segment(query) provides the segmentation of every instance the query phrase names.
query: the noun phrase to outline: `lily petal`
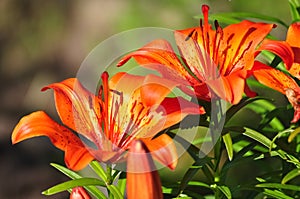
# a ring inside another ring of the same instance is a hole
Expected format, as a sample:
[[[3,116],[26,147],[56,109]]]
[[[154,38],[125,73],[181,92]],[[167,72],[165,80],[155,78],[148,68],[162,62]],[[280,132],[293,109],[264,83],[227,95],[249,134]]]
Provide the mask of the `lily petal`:
[[[300,117],[300,89],[299,87],[295,89],[287,89],[286,91],[286,95],[289,101],[293,107],[294,109],[294,116],[291,122],[293,123],[297,123],[295,122],[299,121]]]
[[[163,197],[162,191],[161,184],[158,172],[156,171],[154,163],[148,149],[144,143],[140,140],[134,140],[131,145],[128,155],[127,162],[127,195],[128,199],[162,199]]]
[[[193,72],[199,78],[201,78],[201,74],[212,76],[215,72],[216,66],[219,66],[219,73],[222,75],[227,75],[233,71],[240,68],[249,69],[253,66],[254,58],[254,53],[258,45],[271,30],[275,26],[272,24],[260,23],[256,23],[245,20],[237,24],[232,24],[217,32],[212,30],[210,26],[207,33],[209,38],[203,36],[203,32],[201,28],[191,28],[183,30],[179,30],[175,32],[175,38],[183,56]],[[221,39],[220,44],[214,43],[213,39],[217,37]],[[191,38],[191,33],[197,36],[196,38]],[[197,40],[194,43],[188,40]],[[204,40],[205,38],[209,40],[209,41]],[[187,39],[190,35],[190,39]],[[208,58],[209,55],[211,59]]]
[[[64,151],[65,151],[65,161],[68,167],[74,170],[79,170],[85,167],[88,163],[94,159],[94,158],[89,152],[88,150],[81,141],[79,137],[74,134],[68,129],[52,120],[44,111],[38,111],[26,116],[21,119],[14,129],[12,135],[12,143],[14,144],[33,137],[42,136],[46,136],[50,139],[54,146]]]
[[[266,65],[260,62],[256,61],[252,70],[252,73],[255,78],[261,83],[269,87],[282,93],[282,94],[286,94],[286,89],[296,89],[298,86],[296,82],[290,77],[284,73],[276,69]]]
[[[228,54],[226,55],[230,57],[224,57],[225,61],[224,66],[227,72],[235,70],[238,68],[243,68],[247,70],[251,69],[253,65],[254,61],[254,54],[257,47],[275,26],[274,24],[261,23],[257,23],[245,20],[237,24],[233,24],[228,26],[224,28],[224,38],[220,48],[220,52],[227,50]],[[229,49],[227,48],[229,44]]]
[[[225,99],[232,104],[237,104],[242,98],[245,88],[245,80],[247,76],[247,71],[245,70],[237,70],[226,76],[220,76],[219,78],[212,80],[208,80],[206,81],[212,91],[213,92],[223,99]]]
[[[288,68],[290,73],[297,78],[300,79],[300,43],[299,39],[300,31],[300,22],[296,22],[292,24],[291,24],[288,30],[287,35],[286,41],[292,48],[294,55],[294,61],[293,65],[289,68]]]
[[[166,120],[163,129],[167,128],[179,122],[185,117],[190,114],[195,114],[193,115],[201,114],[205,114],[205,111],[203,107],[196,104],[185,99],[181,97],[176,97],[178,98],[165,98],[161,105],[160,110],[159,108],[157,112],[162,111],[166,117]]]
[[[292,24],[291,24],[289,28],[287,33],[287,37],[286,39],[287,43],[290,43],[288,44],[294,47],[300,47],[299,35],[300,33],[300,22],[296,22]]]
[[[254,77],[261,83],[271,88],[280,92],[286,96],[293,107],[294,109],[294,117],[292,121],[290,121],[294,123],[297,122],[300,118],[300,88],[296,82],[289,76],[282,72],[278,70],[261,63],[256,61],[252,72]]]
[[[54,91],[56,108],[62,122],[67,126],[77,132],[83,135],[96,143],[101,139],[103,135],[98,131],[102,128],[99,125],[101,119],[102,119],[100,114],[102,109],[100,107],[102,103],[101,99],[86,90],[76,78],[71,78],[58,83],[50,84],[42,89],[42,91],[52,88]],[[98,140],[94,140],[96,136],[98,136]]]
[[[150,107],[155,105],[159,105],[173,89],[174,88],[179,84],[173,81],[153,75],[147,75],[144,80],[143,84],[140,91],[142,101],[145,105]]]
[[[163,134],[153,139],[141,139],[145,144],[151,153],[154,158],[161,163],[166,166],[173,170],[175,169],[178,161],[178,157],[175,144],[174,143],[172,139],[172,138],[165,134]]]
[[[121,60],[118,64],[118,66],[121,66],[127,62],[130,58],[134,58],[142,67],[145,67],[159,72],[163,77],[174,80],[174,81],[179,82],[186,84],[187,83],[186,79],[193,83],[194,79],[185,69],[176,55],[171,45],[168,41],[160,39],[162,40],[156,40],[152,41],[140,49],[125,56]]]
[[[287,68],[288,69],[290,69],[293,64],[294,60],[294,54],[292,50],[292,49],[287,42],[283,41],[279,41],[266,39],[266,40],[263,41],[256,53],[258,53],[263,50],[266,50],[271,52],[279,56],[283,61]]]

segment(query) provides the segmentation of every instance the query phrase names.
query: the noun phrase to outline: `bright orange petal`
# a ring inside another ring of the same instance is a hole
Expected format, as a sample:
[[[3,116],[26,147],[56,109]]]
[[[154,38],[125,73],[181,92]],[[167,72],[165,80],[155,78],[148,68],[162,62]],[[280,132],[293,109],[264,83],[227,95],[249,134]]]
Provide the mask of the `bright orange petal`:
[[[55,83],[45,87],[41,90],[54,89],[56,108],[62,122],[67,126],[77,132],[83,135],[96,143],[95,137],[101,138],[100,128],[99,124],[101,119],[101,108],[100,108],[102,101],[97,97],[88,91],[82,86],[78,80],[74,78],[70,78],[59,83]]]
[[[201,106],[197,104],[191,102],[181,97],[176,97],[178,98],[165,98],[161,105],[160,110],[159,108],[158,112],[162,111],[166,117],[166,121],[165,121],[163,129],[167,128],[175,124],[176,124],[185,118],[189,114],[193,115],[204,114],[205,112],[204,108]]]
[[[127,199],[162,199],[163,197],[160,179],[149,151],[146,146],[141,140],[136,140],[132,142],[128,155],[127,162]]]
[[[143,84],[144,78],[144,76],[134,75],[123,72],[119,72],[112,76],[110,80],[109,81],[109,89],[117,91],[122,92],[123,95],[130,95]]]
[[[300,80],[300,62],[298,63],[293,63],[293,64],[289,70],[289,73],[295,77]]]
[[[168,41],[164,40],[154,40],[138,50],[125,56],[119,63],[118,66],[120,66],[126,63],[132,57],[143,67],[158,71],[163,77],[185,84],[187,83],[186,80],[196,83],[194,79],[182,65],[173,49],[171,45]]]
[[[300,43],[299,39],[300,31],[300,22],[296,22],[296,23],[291,24],[288,30],[287,35],[287,40],[286,38],[287,43],[291,46],[294,54],[294,61],[293,65],[289,68],[288,68],[290,73],[297,78],[300,79]]]
[[[245,80],[247,76],[247,71],[245,70],[238,70],[226,76],[221,76],[218,78],[214,80],[208,80],[207,83],[213,92],[223,99],[225,99],[232,104],[237,104],[242,98],[245,88]]]
[[[169,168],[173,170],[175,169],[177,164],[178,158],[176,147],[172,139],[172,138],[165,134],[163,134],[154,139],[142,139],[143,143],[144,142],[154,158],[162,164],[169,167]]]
[[[224,28],[223,31],[219,29],[217,33],[209,27],[208,32],[208,37],[204,35],[202,29],[197,27],[176,31],[175,34],[176,42],[181,51],[182,55],[193,72],[199,79],[212,77],[213,78],[217,76],[216,71],[218,65],[219,69],[219,73],[222,75],[227,75],[239,68],[249,69],[252,67],[254,60],[254,54],[257,46],[273,28],[273,24],[257,23],[247,21],[243,21],[239,23],[230,25]],[[220,38],[220,43],[217,43]],[[217,40],[214,40],[216,36]]]
[[[184,61],[188,67],[197,78],[200,84],[202,82],[207,78],[211,78],[215,77],[214,73],[216,66],[210,55],[206,50],[203,38],[201,36],[203,31],[198,27],[194,28],[190,28],[182,30],[178,30],[174,32],[175,39],[179,49],[182,57],[183,57]],[[209,34],[210,32],[210,37],[214,37],[215,32],[210,29]],[[189,36],[192,34],[196,36],[193,37]]]
[[[143,84],[140,90],[141,100],[145,105],[150,107],[154,105],[159,105],[173,89],[174,87],[178,85],[179,84],[173,81],[153,75],[147,75],[144,80]]]
[[[271,52],[279,56],[283,61],[288,69],[291,68],[292,65],[294,61],[294,54],[291,47],[289,46],[287,42],[283,41],[278,41],[266,39],[266,40],[263,41],[258,50],[257,53],[263,50],[266,50]]]
[[[20,121],[16,126],[13,131],[12,136],[12,143],[14,144],[33,137],[42,136],[46,136],[50,139],[54,146],[64,151],[65,151],[65,161],[68,167],[72,169],[77,170],[84,168],[93,158],[93,157],[78,137],[74,134],[68,129],[60,125],[51,119],[46,113],[42,111],[38,111],[24,117]]]
[[[237,24],[233,24],[228,26],[224,28],[224,38],[220,48],[219,58],[222,57],[221,60],[225,63],[219,64],[225,67],[221,70],[225,72],[220,74],[227,74],[239,68],[243,68],[247,70],[251,69],[253,65],[254,61],[254,54],[257,47],[273,28],[275,24],[257,23],[245,20]],[[225,53],[226,57],[221,56]]]
[[[300,36],[300,22],[296,22],[292,24],[291,24],[288,30],[287,35],[286,41],[293,47],[300,47],[299,34]]]
[[[260,62],[256,61],[254,66],[252,70],[253,76],[261,83],[267,86],[284,94],[286,94],[286,89],[295,89],[299,86],[297,84],[292,78],[280,71],[264,64]]]

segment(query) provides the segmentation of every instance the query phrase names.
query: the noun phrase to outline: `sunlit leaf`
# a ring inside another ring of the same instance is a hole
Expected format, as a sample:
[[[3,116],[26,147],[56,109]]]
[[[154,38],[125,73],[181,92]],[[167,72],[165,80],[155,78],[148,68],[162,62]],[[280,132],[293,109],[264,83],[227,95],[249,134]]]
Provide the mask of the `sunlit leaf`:
[[[119,190],[120,190],[121,194],[125,195],[123,194],[125,194],[126,184],[126,172],[122,172],[119,177],[117,185]]]
[[[296,191],[300,191],[300,186],[295,185],[291,185],[276,183],[264,183],[260,184],[257,184],[256,187],[266,188],[281,189],[291,190]]]
[[[288,142],[291,142],[300,132],[300,127],[297,128],[292,132],[288,138]]]
[[[82,176],[71,170],[65,167],[58,164],[52,163],[51,162],[51,166],[52,166],[67,176],[72,179],[78,179],[82,178]],[[87,186],[89,187],[85,187],[87,191],[88,191],[92,194],[97,198],[106,198],[106,197],[97,187],[93,186]]]
[[[288,196],[285,194],[277,190],[264,189],[264,193],[263,191],[264,194],[272,197],[278,199],[293,199],[293,197]]]
[[[90,166],[99,177],[104,181],[107,179],[107,176],[105,172],[99,163],[100,162],[95,161],[91,161],[93,162],[90,162],[89,166],[90,164]]]
[[[292,170],[284,176],[281,182],[283,184],[287,184],[285,183],[291,180],[300,175],[300,169],[294,169]]]
[[[107,187],[110,192],[114,197],[114,199],[123,199],[124,197],[118,188],[119,187],[117,187],[114,185],[107,185]]]
[[[290,10],[293,22],[300,21],[299,7],[300,7],[298,0],[289,0]]]
[[[226,186],[217,186],[218,189],[229,199],[233,198],[232,197],[230,189]]]
[[[197,181],[189,181],[188,184],[190,186],[196,186],[205,187],[211,189],[210,185],[207,184],[203,182]]]
[[[245,131],[246,130],[243,134],[257,141],[263,145],[271,149],[274,148],[276,148],[276,144],[275,143],[271,143],[273,142],[268,138],[262,134],[252,129],[248,128],[245,127]]]
[[[229,160],[231,161],[233,157],[233,147],[232,140],[230,134],[231,133],[228,133],[222,136],[225,146]]]
[[[94,178],[78,178],[80,179],[75,179],[65,182],[62,183],[54,186],[42,192],[42,194],[47,195],[51,195],[74,188],[74,187],[83,186],[97,185],[98,186],[106,186],[104,182],[98,179]],[[107,198],[105,197],[100,197],[103,198]]]

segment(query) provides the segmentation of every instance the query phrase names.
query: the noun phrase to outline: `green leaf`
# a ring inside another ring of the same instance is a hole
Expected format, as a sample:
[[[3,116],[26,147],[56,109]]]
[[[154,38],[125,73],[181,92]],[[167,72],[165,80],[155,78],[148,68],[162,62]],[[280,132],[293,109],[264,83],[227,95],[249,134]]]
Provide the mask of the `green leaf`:
[[[293,169],[293,170],[286,174],[283,178],[281,182],[283,184],[287,184],[285,183],[291,180],[300,175],[300,169]]]
[[[231,133],[228,133],[222,136],[225,146],[229,160],[231,161],[233,157],[233,147],[232,140],[230,134]]]
[[[245,127],[245,132],[243,134],[257,141],[263,145],[269,148],[269,149],[276,148],[276,144],[275,143],[271,143],[273,142],[268,138],[262,134],[252,129]]]
[[[296,0],[289,0],[290,10],[293,22],[295,22],[300,21],[299,6],[300,6],[298,1]]]
[[[212,19],[218,20],[219,22],[224,23],[227,21],[231,21],[235,23],[240,22],[240,21],[245,19],[246,18],[250,18],[262,20],[274,23],[280,24],[287,28],[288,28],[288,25],[280,19],[266,15],[261,14],[257,13],[247,12],[232,12],[228,13],[223,13],[215,14],[211,14],[210,17]],[[225,18],[225,22],[224,20]]]
[[[58,164],[53,163],[49,164],[72,179],[77,179],[82,178],[82,176],[71,170],[65,167]],[[93,186],[87,186],[89,187],[85,187],[87,191],[94,195],[97,198],[106,198],[106,197],[97,187]]]
[[[120,177],[119,175],[118,183],[117,185],[119,189],[123,195],[125,194],[126,184],[126,172],[121,172]]]
[[[285,194],[277,190],[264,189],[264,192],[262,192],[266,195],[273,197],[277,199],[293,199],[292,197],[288,196]]]
[[[90,166],[99,177],[104,181],[106,181],[107,177],[107,176],[104,170],[100,164],[98,163],[100,162],[95,161],[91,161],[93,162],[90,162],[89,166],[90,164]]]
[[[47,195],[51,195],[74,188],[75,187],[84,186],[95,185],[102,186],[106,186],[104,182],[98,179],[94,178],[78,178],[80,179],[76,179],[61,183],[50,188],[42,192],[42,194]],[[107,198],[105,197],[100,197],[103,198]]]
[[[189,184],[187,185],[192,186],[196,186],[205,187],[211,189],[210,185],[207,184],[203,182],[195,181],[191,181],[187,183]]]
[[[114,197],[114,199],[123,199],[124,197],[118,188],[114,185],[107,185],[107,187],[110,192]],[[142,190],[136,190],[139,191],[144,191]]]
[[[276,183],[263,183],[261,184],[257,184],[256,187],[267,188],[280,189],[284,189],[296,191],[300,191],[300,186],[295,185],[291,185]]]
[[[49,164],[67,176],[72,179],[82,178],[82,176],[75,172],[65,167],[55,163],[53,163]]]
[[[233,198],[232,197],[230,189],[226,186],[217,186],[218,189],[229,199]]]
[[[297,128],[292,132],[288,138],[288,142],[291,142],[300,132],[300,127]]]

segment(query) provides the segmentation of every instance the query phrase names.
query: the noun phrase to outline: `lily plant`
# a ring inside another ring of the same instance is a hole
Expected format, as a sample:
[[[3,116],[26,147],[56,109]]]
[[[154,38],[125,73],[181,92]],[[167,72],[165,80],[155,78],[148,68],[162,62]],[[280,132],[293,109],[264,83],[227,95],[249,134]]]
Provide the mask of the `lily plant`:
[[[43,111],[37,111],[23,117],[15,127],[12,133],[13,144],[38,136],[47,136],[55,147],[64,151],[66,167],[58,164],[51,165],[73,179],[45,190],[43,194],[50,195],[69,190],[71,199],[106,198],[150,199],[171,198],[299,198],[300,154],[299,120],[300,116],[300,39],[300,5],[297,0],[289,0],[293,21],[290,25],[277,18],[251,13],[225,13],[209,15],[209,5],[203,5],[199,25],[181,30],[174,30],[175,47],[167,40],[158,38],[121,58],[115,68],[122,67],[132,58],[141,67],[158,72],[142,76],[120,71],[110,77],[107,71],[101,74],[97,91],[93,93],[83,86],[79,79],[71,78],[43,87],[42,91],[52,89],[54,93],[56,109],[61,122],[55,121]],[[272,36],[272,31],[279,25],[287,27],[286,40],[282,41]],[[182,178],[173,180],[168,178],[168,171],[157,172],[157,165],[164,165]],[[179,159],[177,144],[186,149],[186,155],[193,160],[190,164]],[[177,134],[177,130],[183,130],[188,134],[196,129],[197,133],[195,140],[189,141]],[[179,126],[180,122],[199,116],[196,126]],[[79,172],[89,166],[97,177],[85,177]],[[209,142],[214,148],[205,155],[203,147]],[[183,94],[175,97],[171,94],[175,90]],[[125,170],[119,169],[117,165],[125,165]],[[281,101],[277,102],[277,95],[282,95]],[[99,186],[106,188],[106,192],[100,191]],[[208,137],[203,136],[203,131],[208,132]],[[175,53],[175,48],[179,49],[179,54]],[[180,171],[175,170],[177,166],[181,167]],[[228,24],[224,28],[219,24]],[[213,112],[213,107],[217,107],[217,111]],[[255,18],[255,22],[248,19]],[[226,107],[222,107],[222,100]]]

